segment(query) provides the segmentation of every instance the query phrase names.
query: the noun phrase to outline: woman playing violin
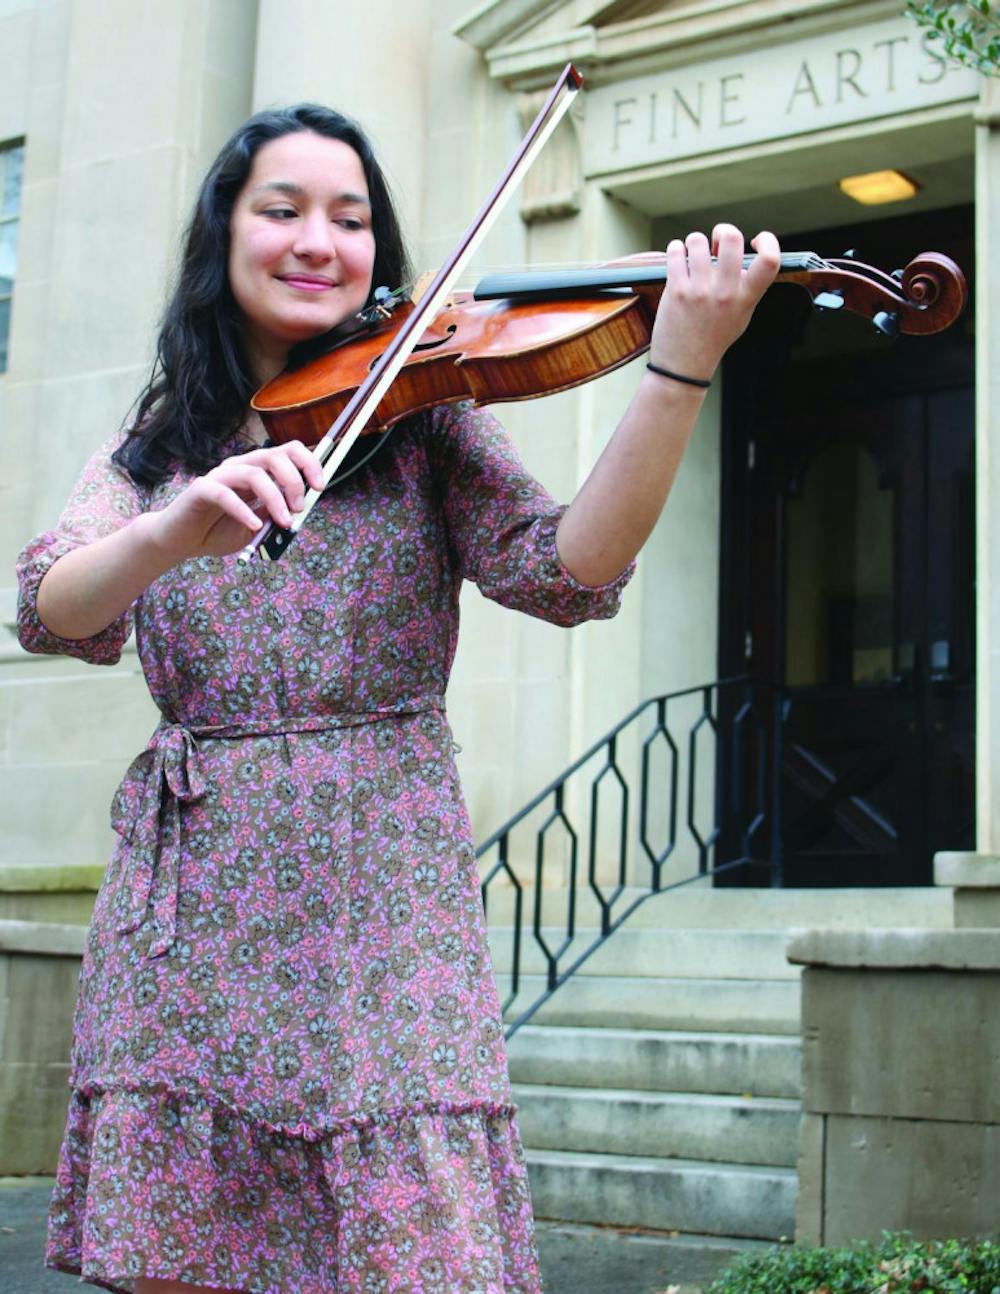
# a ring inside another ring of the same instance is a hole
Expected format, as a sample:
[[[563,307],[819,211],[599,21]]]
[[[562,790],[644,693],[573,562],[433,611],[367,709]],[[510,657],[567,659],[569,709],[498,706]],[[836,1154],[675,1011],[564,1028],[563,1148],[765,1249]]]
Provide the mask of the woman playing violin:
[[[32,541],[21,554],[19,625],[25,647],[113,664],[132,628],[161,723],[116,793],[111,819],[120,838],[96,901],[83,962],[74,1026],[68,1118],[50,1211],[46,1263],[123,1294],[207,1290],[370,1294],[535,1294],[540,1288],[525,1167],[515,1119],[468,819],[457,780],[443,698],[456,641],[460,581],[471,578],[491,599],[562,625],[614,615],[637,553],[658,518],[703,399],[705,386],[779,268],[776,239],[760,233],[747,270],[741,233],[727,225],[671,243],[650,363],[606,450],[571,505],[560,508],[527,472],[492,416],[465,406],[443,407],[400,424],[375,456],[325,493],[281,562],[240,564],[235,557],[267,516],[284,528],[321,475],[315,457],[298,442],[273,448],[248,406],[252,391],[283,369],[297,346],[353,318],[378,285],[404,282],[408,268],[395,213],[367,139],[341,115],[308,105],[256,115],[229,140],[203,184],[186,240],[180,277],[159,338],[159,361],[130,424],[92,457],[55,528]]]

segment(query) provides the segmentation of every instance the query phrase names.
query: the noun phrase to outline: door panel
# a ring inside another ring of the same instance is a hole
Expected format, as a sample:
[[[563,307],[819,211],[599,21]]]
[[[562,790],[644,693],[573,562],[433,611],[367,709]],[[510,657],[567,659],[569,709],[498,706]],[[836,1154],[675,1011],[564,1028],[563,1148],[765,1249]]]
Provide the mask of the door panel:
[[[814,316],[807,304],[774,303],[767,297],[747,336],[727,363],[723,440],[723,535],[720,580],[720,675],[748,672],[776,687],[782,696],[766,740],[772,767],[779,767],[769,849],[782,862],[781,883],[792,885],[929,884],[936,850],[974,847],[974,523],[972,341],[970,321],[945,333],[877,349],[867,333],[842,334]],[[882,224],[881,236],[897,233],[971,263],[971,211]],[[730,872],[724,883],[762,883],[760,867]],[[831,251],[820,234],[795,245]]]

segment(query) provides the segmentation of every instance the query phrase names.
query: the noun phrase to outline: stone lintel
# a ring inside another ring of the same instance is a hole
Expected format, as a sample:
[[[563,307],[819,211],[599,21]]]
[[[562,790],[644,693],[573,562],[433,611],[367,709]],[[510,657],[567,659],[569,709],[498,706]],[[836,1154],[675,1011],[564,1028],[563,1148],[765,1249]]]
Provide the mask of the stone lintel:
[[[0,953],[33,954],[82,957],[87,935],[86,926],[5,919],[0,921]]]
[[[1000,888],[1000,855],[991,853],[957,852],[938,852],[934,858],[934,884],[958,888]]]
[[[453,24],[450,30],[453,34],[482,52],[515,33],[518,29],[528,25],[537,14],[538,7],[537,0],[486,0],[473,11]]]
[[[787,945],[787,957],[790,962],[807,966],[840,969],[929,970],[962,971],[1000,971],[1000,932],[988,929],[939,930],[911,929],[875,930],[810,930],[794,934]]]
[[[539,83],[570,60],[600,80],[621,76],[621,66],[655,57],[663,67],[697,59],[698,50],[721,42],[734,48],[771,41],[775,30],[795,24],[797,31],[842,29],[846,21],[854,28],[898,13],[899,8],[884,0],[784,0],[759,0],[752,4],[700,4],[675,6],[650,16],[617,23],[569,25],[562,31],[523,32],[511,38],[480,42],[472,38],[471,25],[455,33],[480,48],[486,57],[491,77],[509,83],[520,81]]]
[[[106,868],[101,864],[82,864],[50,865],[13,864],[0,866],[0,893],[98,892]]]

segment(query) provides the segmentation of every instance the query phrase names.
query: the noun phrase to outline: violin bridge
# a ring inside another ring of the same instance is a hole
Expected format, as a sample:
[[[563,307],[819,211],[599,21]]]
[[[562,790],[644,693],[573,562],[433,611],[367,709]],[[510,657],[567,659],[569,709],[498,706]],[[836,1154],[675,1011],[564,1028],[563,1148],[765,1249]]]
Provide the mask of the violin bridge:
[[[420,274],[414,282],[410,290],[410,299],[415,306],[419,303],[433,282],[437,274],[437,270],[429,270]]]

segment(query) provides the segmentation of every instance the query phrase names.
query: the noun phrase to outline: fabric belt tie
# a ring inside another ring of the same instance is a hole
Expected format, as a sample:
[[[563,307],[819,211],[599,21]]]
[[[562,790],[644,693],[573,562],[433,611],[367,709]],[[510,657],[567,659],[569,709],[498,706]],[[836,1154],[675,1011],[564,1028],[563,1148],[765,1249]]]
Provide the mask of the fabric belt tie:
[[[197,802],[208,789],[197,740],[278,736],[343,729],[444,708],[443,696],[429,696],[395,706],[363,711],[298,717],[284,716],[241,724],[189,727],[165,721],[155,730],[145,751],[132,763],[117,791],[112,810],[112,826],[123,839],[122,856],[125,872],[117,903],[124,914],[116,928],[119,934],[132,933],[144,924],[151,903],[152,936],[147,955],[150,959],[165,954],[175,940],[179,887],[181,828],[181,805]]]

